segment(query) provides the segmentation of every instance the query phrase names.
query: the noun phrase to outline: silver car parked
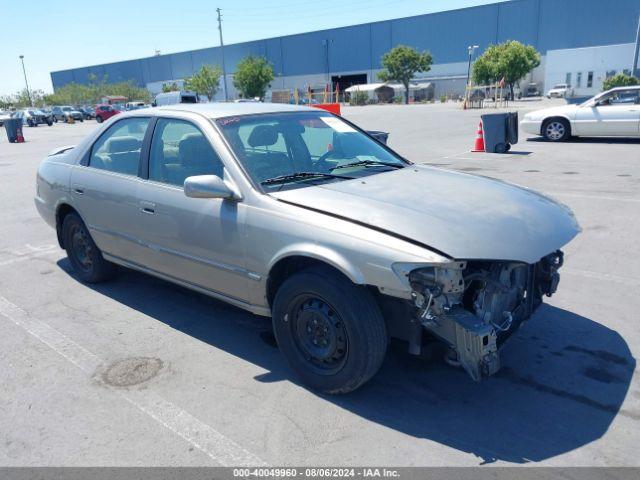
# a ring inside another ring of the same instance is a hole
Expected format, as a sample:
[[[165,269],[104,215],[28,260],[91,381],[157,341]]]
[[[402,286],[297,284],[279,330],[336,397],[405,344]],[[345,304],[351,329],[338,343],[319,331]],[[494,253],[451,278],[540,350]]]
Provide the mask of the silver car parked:
[[[36,205],[43,218],[57,231],[58,240],[81,280],[97,283],[113,276],[117,265],[136,269],[225,301],[259,315],[271,316],[276,340],[284,356],[306,385],[325,392],[340,393],[354,390],[371,378],[381,366],[390,337],[406,342],[409,352],[417,355],[434,345],[444,345],[448,362],[463,367],[475,381],[499,370],[499,347],[557,287],[563,256],[559,249],[580,231],[570,209],[539,193],[488,178],[412,164],[346,120],[315,108],[257,103],[179,105],[129,112],[112,118],[75,147],[65,147],[51,153],[38,168]]]

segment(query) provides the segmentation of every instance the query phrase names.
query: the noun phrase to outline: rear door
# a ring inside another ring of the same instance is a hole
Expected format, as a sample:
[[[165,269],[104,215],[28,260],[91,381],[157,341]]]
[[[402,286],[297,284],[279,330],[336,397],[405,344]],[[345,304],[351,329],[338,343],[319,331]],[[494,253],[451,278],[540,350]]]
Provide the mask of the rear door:
[[[141,229],[138,212],[139,207],[136,198],[138,185],[141,154],[145,144],[145,138],[150,121],[150,117],[132,117],[118,121],[112,125],[97,139],[79,165],[74,167],[71,178],[71,193],[74,199],[74,203],[98,247],[105,253],[128,260],[139,258],[145,252],[140,243]]]

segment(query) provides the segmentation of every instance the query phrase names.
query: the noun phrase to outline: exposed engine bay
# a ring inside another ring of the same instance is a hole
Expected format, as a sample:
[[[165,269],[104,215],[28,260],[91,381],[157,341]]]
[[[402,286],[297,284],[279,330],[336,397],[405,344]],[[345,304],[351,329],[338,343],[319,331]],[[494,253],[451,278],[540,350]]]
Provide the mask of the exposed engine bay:
[[[500,369],[499,349],[504,342],[535,310],[541,304],[543,295],[550,296],[556,291],[559,280],[558,269],[564,264],[562,251],[556,251],[534,264],[503,261],[461,261],[453,262],[445,267],[429,267],[413,270],[409,274],[416,319],[426,331],[450,347],[449,362],[461,365],[474,380],[494,374]]]

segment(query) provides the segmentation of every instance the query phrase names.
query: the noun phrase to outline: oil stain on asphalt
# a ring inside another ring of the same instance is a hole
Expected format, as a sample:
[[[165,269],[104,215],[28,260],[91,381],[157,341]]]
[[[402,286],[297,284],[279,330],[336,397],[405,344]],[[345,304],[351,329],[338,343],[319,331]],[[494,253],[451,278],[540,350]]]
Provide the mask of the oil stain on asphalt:
[[[157,376],[163,367],[163,363],[159,358],[143,357],[130,357],[112,363],[105,371],[102,376],[104,382],[110,386],[119,387],[125,387],[137,385],[145,382]]]

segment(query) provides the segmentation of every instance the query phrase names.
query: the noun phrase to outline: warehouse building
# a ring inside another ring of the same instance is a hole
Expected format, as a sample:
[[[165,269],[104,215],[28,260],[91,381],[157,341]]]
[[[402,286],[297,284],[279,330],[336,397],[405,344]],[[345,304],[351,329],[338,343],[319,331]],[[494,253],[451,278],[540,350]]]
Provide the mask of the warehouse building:
[[[468,46],[478,44],[480,53],[489,45],[513,39],[533,46],[542,54],[542,63],[524,82],[538,82],[541,89],[547,89],[554,83],[579,83],[579,94],[584,95],[597,92],[606,76],[632,68],[634,44],[640,11],[640,0],[514,0],[493,4],[260,40],[228,45],[224,49],[230,99],[236,97],[232,82],[235,65],[248,54],[264,56],[272,63],[276,76],[270,87],[274,90],[324,88],[327,84],[340,86],[341,91],[352,85],[378,82],[378,75],[382,55],[396,45],[401,44],[432,52],[434,63],[430,71],[421,75],[417,81],[434,83],[436,95],[463,91],[467,75]],[[51,72],[54,89],[71,82],[88,83],[90,75],[107,76],[110,83],[131,80],[155,93],[161,91],[163,84],[181,80],[190,76],[204,64],[221,64],[221,51],[218,46],[204,49]]]

